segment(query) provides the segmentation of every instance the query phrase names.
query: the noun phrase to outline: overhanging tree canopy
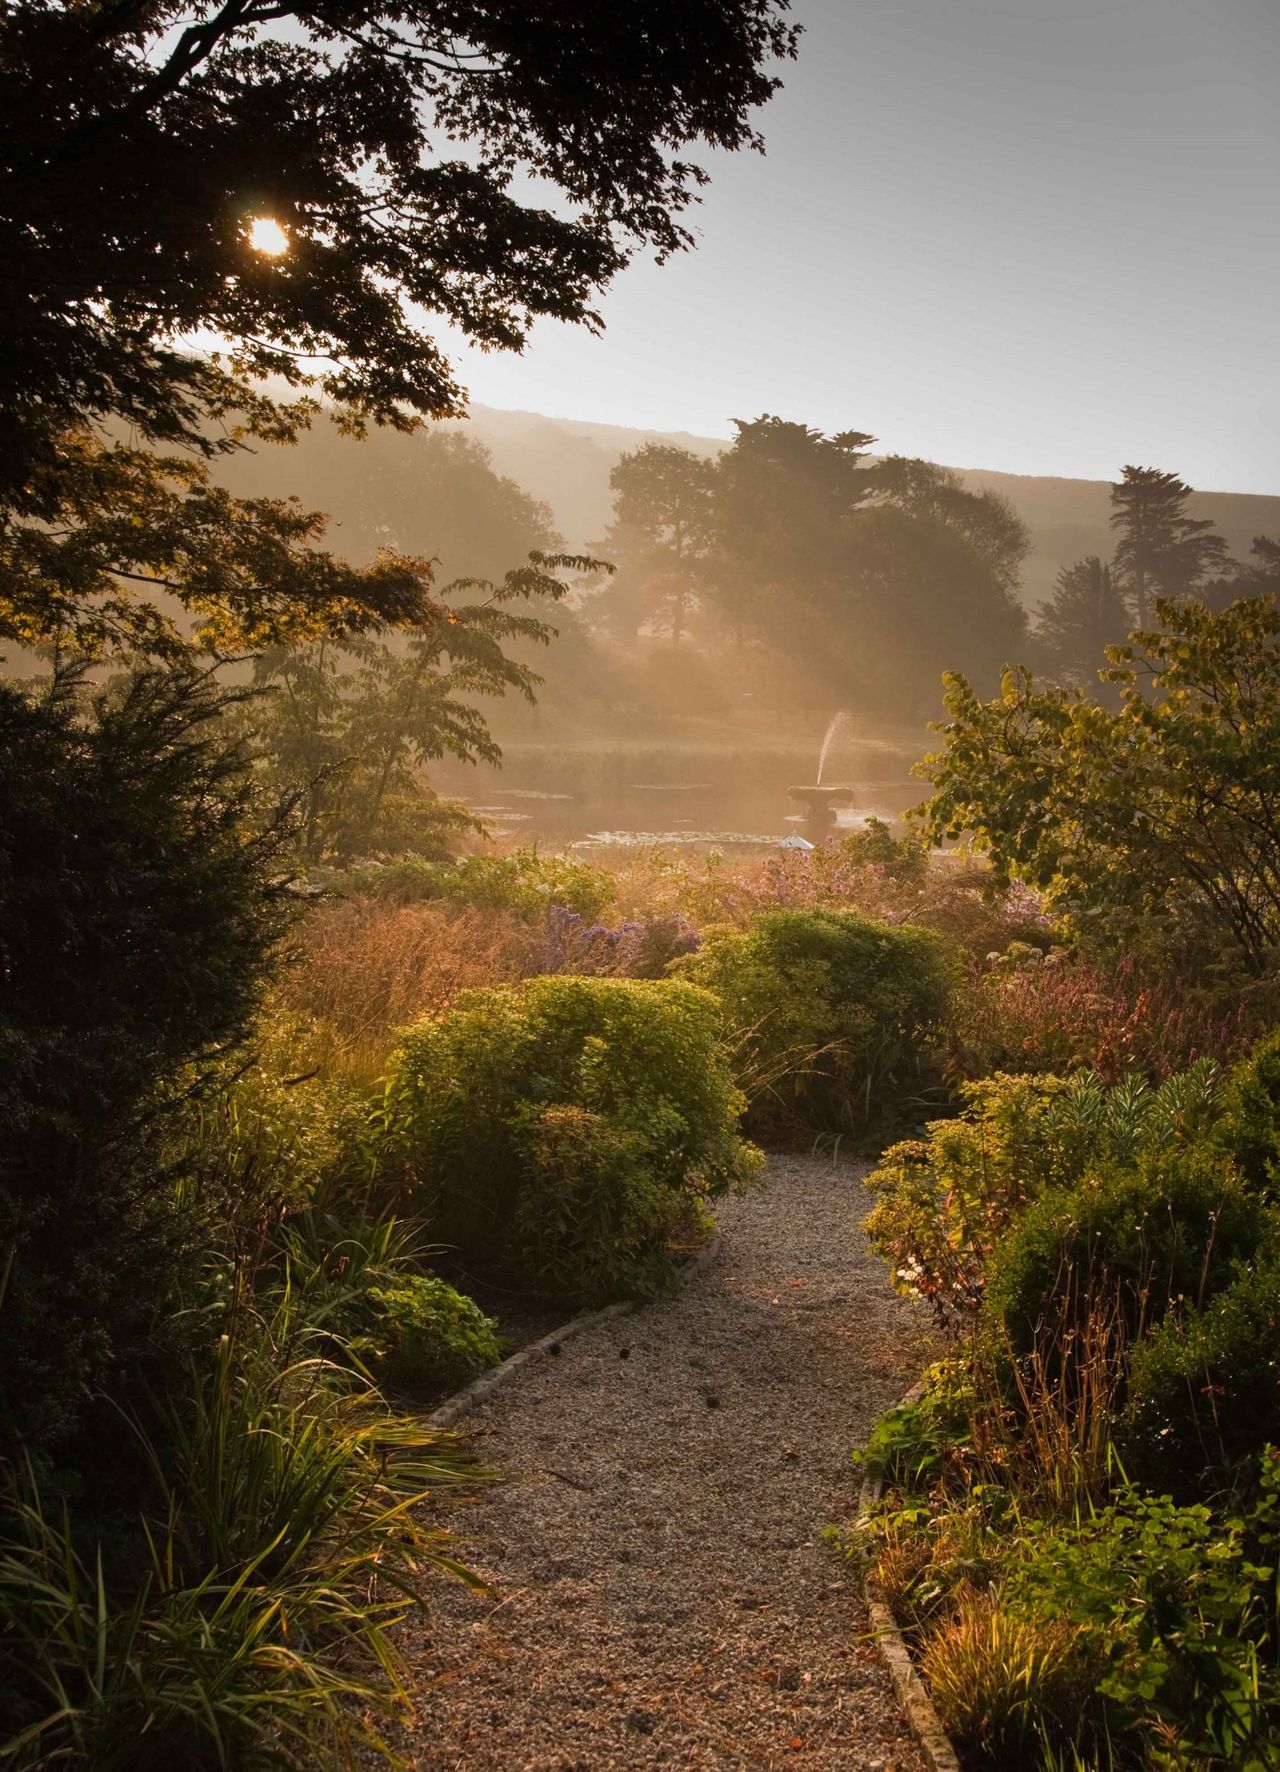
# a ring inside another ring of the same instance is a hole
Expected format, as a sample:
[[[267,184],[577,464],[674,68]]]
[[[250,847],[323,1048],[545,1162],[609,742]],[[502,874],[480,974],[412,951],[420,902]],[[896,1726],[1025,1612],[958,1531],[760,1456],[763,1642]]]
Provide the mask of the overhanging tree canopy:
[[[246,422],[263,431],[290,422],[238,379],[247,373],[314,385],[360,414],[391,422],[461,412],[464,401],[432,330],[445,320],[484,346],[519,349],[538,315],[597,325],[593,296],[639,246],[667,255],[691,243],[682,216],[706,174],[682,154],[694,141],[725,150],[760,145],[749,115],[777,86],[767,62],[794,54],[797,31],[783,20],[789,0],[627,0],[423,0],[295,5],[276,0],[82,0],[74,6],[19,0],[0,17],[0,264],[0,457],[12,497],[51,430],[89,418],[118,414],[153,439],[210,445],[209,419]],[[190,355],[180,341],[204,329],[233,342],[224,364]],[[246,232],[260,216],[277,222],[287,249],[277,256],[251,249]]]

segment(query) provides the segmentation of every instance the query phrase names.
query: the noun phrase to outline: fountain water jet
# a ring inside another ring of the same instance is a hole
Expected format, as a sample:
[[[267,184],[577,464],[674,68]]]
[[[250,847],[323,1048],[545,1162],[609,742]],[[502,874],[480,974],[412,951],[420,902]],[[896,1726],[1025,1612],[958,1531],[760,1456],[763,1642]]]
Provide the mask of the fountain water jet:
[[[806,809],[808,823],[821,833],[834,824],[836,807],[854,804],[853,789],[839,786],[825,787],[822,781],[828,754],[836,733],[848,717],[843,709],[834,715],[826,731],[819,754],[816,782],[812,785],[794,786],[787,789],[791,798],[801,803]]]
[[[835,713],[828,726],[820,750],[815,785],[821,786],[828,752],[836,733],[848,717],[844,709]]]

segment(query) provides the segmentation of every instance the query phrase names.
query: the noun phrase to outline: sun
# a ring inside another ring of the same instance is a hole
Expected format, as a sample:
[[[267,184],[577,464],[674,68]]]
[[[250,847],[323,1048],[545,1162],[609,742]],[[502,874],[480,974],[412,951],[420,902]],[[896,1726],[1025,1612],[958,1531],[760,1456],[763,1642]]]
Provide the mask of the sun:
[[[290,245],[289,234],[275,219],[267,216],[258,216],[251,221],[248,231],[248,242],[252,249],[269,257],[279,257],[288,252]]]

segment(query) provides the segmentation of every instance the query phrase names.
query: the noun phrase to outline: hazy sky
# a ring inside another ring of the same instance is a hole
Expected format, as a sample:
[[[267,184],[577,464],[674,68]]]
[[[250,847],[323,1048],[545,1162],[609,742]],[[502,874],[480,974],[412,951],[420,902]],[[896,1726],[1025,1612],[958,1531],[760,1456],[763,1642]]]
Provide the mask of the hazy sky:
[[[797,0],[793,14],[806,28],[798,62],[782,69],[786,88],[760,115],[768,154],[716,157],[712,184],[695,218],[699,249],[662,268],[637,262],[606,297],[604,338],[544,323],[522,359],[459,352],[462,374],[477,402],[626,424],[726,435],[729,419],[769,411],[821,427],[870,429],[885,447],[961,465],[1111,479],[1126,461],[1176,469],[1198,487],[1280,493],[1280,0]]]

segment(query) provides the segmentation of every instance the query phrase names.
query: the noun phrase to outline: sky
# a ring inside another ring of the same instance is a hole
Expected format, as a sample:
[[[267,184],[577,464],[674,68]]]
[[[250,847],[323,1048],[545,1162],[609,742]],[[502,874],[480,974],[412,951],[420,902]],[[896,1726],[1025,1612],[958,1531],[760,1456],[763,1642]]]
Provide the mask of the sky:
[[[796,0],[792,16],[806,28],[797,63],[783,65],[784,90],[758,114],[768,153],[703,156],[713,181],[694,217],[699,248],[663,266],[637,260],[603,298],[604,336],[544,321],[521,357],[454,350],[462,379],[477,403],[712,437],[732,434],[730,420],[770,412],[827,430],[872,431],[883,448],[966,467],[1111,480],[1126,462],[1176,470],[1198,488],[1280,493],[1280,0]]]

